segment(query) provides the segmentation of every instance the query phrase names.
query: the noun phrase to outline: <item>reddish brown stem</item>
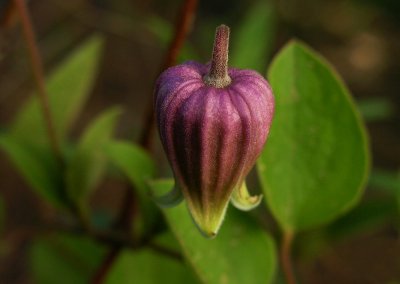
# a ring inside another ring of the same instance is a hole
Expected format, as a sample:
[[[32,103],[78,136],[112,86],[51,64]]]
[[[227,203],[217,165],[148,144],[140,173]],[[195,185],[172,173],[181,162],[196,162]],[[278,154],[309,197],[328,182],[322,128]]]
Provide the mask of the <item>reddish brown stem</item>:
[[[283,272],[285,276],[287,284],[296,284],[293,268],[291,256],[291,249],[294,237],[294,234],[291,232],[285,232],[283,236],[283,238],[281,246],[281,261]]]
[[[185,0],[184,5],[183,5],[179,16],[175,26],[175,31],[174,36],[169,46],[168,51],[166,55],[165,60],[160,72],[169,67],[175,64],[180,51],[181,50],[187,35],[189,32],[193,22],[198,0]]]
[[[37,94],[46,126],[49,140],[53,151],[61,166],[63,165],[63,161],[59,142],[57,138],[56,131],[53,122],[48,97],[46,90],[42,62],[36,42],[35,34],[33,28],[28,9],[24,0],[14,0],[21,23],[29,55],[31,66],[37,89]]]
[[[182,47],[186,37],[191,27],[193,21],[198,1],[196,0],[185,0],[184,5],[183,5],[177,22],[176,23],[174,36],[170,44],[163,64],[161,67],[160,73],[167,68],[172,66],[176,64],[177,58]],[[145,120],[143,129],[139,139],[141,145],[143,145],[147,149],[151,148],[151,140],[153,136],[154,132],[155,117],[153,107],[153,100],[149,100],[145,113]]]
[[[1,15],[0,24],[1,27],[6,29],[12,27],[16,22],[17,17],[16,7],[14,2],[10,1],[9,3],[2,8],[3,10]]]
[[[180,13],[177,23],[176,23],[174,36],[168,49],[166,57],[161,69],[161,71],[175,64],[176,60],[191,26],[197,5],[197,0],[185,0]],[[114,246],[106,256],[103,262],[95,274],[92,280],[92,284],[99,284],[103,283],[108,273],[123,247],[119,246]],[[153,136],[154,128],[154,121],[155,117],[153,111],[152,99],[150,100],[145,113],[145,120],[143,130],[139,142],[145,149],[150,150],[151,146],[151,137]],[[120,212],[119,222],[121,222],[129,225],[131,222],[132,212],[131,208],[134,203],[132,192],[132,188],[128,188],[127,195],[125,199],[125,203]],[[151,246],[155,250],[160,250],[160,247],[156,246]]]
[[[38,48],[35,35],[27,6],[24,0],[14,0],[13,3],[17,11],[22,27],[30,60],[33,75],[37,90],[36,92],[42,112],[49,141],[51,147],[55,157],[58,162],[60,171],[64,170],[65,165],[61,149],[60,141],[58,140],[51,112],[48,96],[46,89],[42,61]],[[79,206],[71,200],[67,192],[64,184],[60,189],[61,195],[73,214],[74,214],[78,217],[80,221],[89,232],[90,228],[90,225]]]
[[[106,279],[108,273],[113,264],[119,255],[121,247],[116,247],[111,249],[105,257],[101,264],[96,273],[92,279],[91,283],[94,284],[99,284],[103,283]]]

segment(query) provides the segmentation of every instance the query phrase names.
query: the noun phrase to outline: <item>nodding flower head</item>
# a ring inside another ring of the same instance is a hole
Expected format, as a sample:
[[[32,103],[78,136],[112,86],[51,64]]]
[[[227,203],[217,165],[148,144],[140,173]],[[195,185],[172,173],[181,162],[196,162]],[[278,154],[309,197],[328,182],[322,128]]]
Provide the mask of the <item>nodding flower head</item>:
[[[243,210],[249,210],[258,205],[262,196],[251,196],[248,192],[244,181],[259,156],[267,139],[274,111],[274,99],[269,83],[256,71],[228,68],[229,27],[222,25],[217,28],[211,62],[206,65],[191,61],[165,70],[158,79],[155,89],[155,107],[159,132],[162,143],[175,177],[175,186],[169,194],[160,199],[167,205],[175,204],[184,197],[191,215],[196,225],[205,236],[212,237],[216,235],[224,217],[229,201],[236,207]]]

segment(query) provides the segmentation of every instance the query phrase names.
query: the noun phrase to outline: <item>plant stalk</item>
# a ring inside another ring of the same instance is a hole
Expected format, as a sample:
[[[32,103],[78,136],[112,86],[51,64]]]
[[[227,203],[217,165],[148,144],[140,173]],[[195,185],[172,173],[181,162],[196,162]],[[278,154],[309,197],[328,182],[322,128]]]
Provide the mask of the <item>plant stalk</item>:
[[[160,73],[169,67],[175,65],[180,51],[182,48],[186,37],[189,32],[193,22],[198,2],[198,0],[185,0],[182,7],[178,20],[175,26],[175,32],[172,40],[170,44],[163,63],[160,69]],[[142,132],[139,139],[140,144],[147,149],[151,149],[152,139],[155,128],[155,116],[153,106],[153,101],[154,100],[150,99],[146,108],[144,119],[145,117],[144,126]]]
[[[161,71],[175,64],[177,58],[192,24],[196,9],[198,0],[185,0],[182,7],[177,23],[176,23],[174,36],[170,44],[163,64],[161,68]],[[108,273],[118,256],[123,247],[118,245],[113,247],[105,257],[102,263],[96,272],[91,282],[93,284],[100,284],[104,282]],[[151,99],[145,113],[145,117],[143,129],[140,137],[139,144],[146,149],[150,151],[151,145],[151,140],[154,130],[154,121],[155,119],[152,100]],[[132,212],[131,208],[134,204],[132,188],[127,188],[126,201],[120,212],[119,221],[129,225],[131,222],[132,216]],[[155,250],[161,249],[154,245],[152,248]]]
[[[46,126],[49,141],[56,158],[61,166],[64,166],[60,145],[57,136],[50,109],[48,96],[46,90],[42,62],[38,48],[35,35],[27,6],[24,0],[14,0],[21,23],[25,40],[29,55],[32,70],[37,90],[37,94]]]
[[[284,273],[287,284],[296,284],[296,282],[294,274],[293,265],[291,255],[292,244],[294,239],[294,235],[291,231],[287,231],[285,232],[284,233],[283,238],[281,246],[281,261],[283,272]]]
[[[211,86],[218,88],[223,88],[227,86],[231,83],[231,79],[228,74],[228,70],[229,38],[230,30],[228,26],[224,25],[220,25],[216,30],[214,45],[213,50],[210,70],[208,74],[203,79],[205,83]]]

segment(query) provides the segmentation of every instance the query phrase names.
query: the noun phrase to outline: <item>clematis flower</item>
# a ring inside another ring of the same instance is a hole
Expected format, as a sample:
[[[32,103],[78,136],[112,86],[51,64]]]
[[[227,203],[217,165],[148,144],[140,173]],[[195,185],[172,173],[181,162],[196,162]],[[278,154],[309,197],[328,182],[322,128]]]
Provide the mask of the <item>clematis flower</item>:
[[[242,210],[250,210],[260,203],[262,196],[251,196],[246,188],[245,179],[262,151],[268,135],[274,111],[274,99],[269,83],[256,71],[228,68],[229,27],[222,25],[217,27],[211,63],[203,64],[192,61],[167,69],[159,76],[155,89],[155,107],[160,138],[174,174],[175,186],[171,192],[158,200],[165,206],[174,205],[184,198],[194,222],[203,234],[208,237],[215,237],[222,222],[230,199],[234,206]]]

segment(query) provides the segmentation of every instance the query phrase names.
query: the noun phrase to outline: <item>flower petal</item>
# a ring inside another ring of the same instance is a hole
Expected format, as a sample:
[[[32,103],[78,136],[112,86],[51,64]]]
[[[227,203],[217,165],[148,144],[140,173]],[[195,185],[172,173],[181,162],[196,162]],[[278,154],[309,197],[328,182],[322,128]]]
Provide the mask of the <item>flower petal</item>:
[[[203,211],[200,207],[196,206],[188,200],[187,201],[188,208],[193,221],[197,227],[204,237],[209,238],[214,238],[217,234],[226,214],[226,212],[229,202],[228,202],[221,208],[212,208],[212,210]]]
[[[231,198],[231,203],[238,209],[244,211],[248,211],[258,206],[260,203],[262,199],[263,195],[257,195],[251,196],[248,190],[245,182],[240,186],[236,187],[233,192]]]
[[[169,192],[161,196],[155,196],[153,191],[152,195],[153,199],[157,205],[161,207],[162,208],[169,208],[174,207],[181,203],[183,199],[183,196],[181,190],[176,186],[174,186]]]

